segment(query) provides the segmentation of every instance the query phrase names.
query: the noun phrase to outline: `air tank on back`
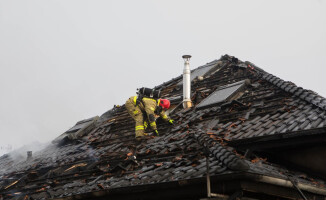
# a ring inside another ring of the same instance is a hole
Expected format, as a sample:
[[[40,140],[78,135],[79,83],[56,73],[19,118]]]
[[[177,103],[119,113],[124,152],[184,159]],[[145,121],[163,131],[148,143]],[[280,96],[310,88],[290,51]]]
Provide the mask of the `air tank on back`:
[[[142,96],[151,98],[158,99],[161,97],[161,91],[159,90],[152,89],[144,87],[143,87],[139,89],[138,90],[138,94],[142,95]]]

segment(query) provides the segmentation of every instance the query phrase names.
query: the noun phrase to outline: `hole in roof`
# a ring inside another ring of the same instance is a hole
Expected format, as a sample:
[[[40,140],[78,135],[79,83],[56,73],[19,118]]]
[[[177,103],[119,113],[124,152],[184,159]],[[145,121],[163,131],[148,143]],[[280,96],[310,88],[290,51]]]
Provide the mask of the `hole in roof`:
[[[209,96],[195,107],[199,109],[215,105],[219,103],[227,100],[231,98],[246,84],[246,80],[245,80],[223,86],[221,86],[218,88],[211,94]]]

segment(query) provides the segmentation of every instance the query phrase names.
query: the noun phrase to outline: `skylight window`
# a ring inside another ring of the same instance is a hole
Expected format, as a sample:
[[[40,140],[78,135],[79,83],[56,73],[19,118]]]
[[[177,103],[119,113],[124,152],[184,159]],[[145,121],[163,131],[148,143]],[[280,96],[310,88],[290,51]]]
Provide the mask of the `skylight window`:
[[[199,104],[198,104],[196,108],[202,108],[215,105],[219,103],[229,99],[240,90],[241,87],[245,85],[245,80],[242,81],[226,85],[220,87],[205,99]]]
[[[197,77],[206,75],[211,69],[216,66],[216,62],[214,61],[212,62],[207,64],[203,66],[198,68],[191,72],[190,79],[190,81],[192,81]],[[178,84],[178,85],[182,85],[183,83],[182,79]]]

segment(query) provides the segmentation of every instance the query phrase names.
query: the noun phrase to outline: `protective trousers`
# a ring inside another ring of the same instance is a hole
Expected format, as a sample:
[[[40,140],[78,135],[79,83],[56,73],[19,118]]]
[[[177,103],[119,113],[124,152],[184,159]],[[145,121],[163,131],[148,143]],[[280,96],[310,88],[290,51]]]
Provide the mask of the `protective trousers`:
[[[125,107],[128,112],[135,121],[135,136],[136,138],[144,136],[145,127],[144,126],[144,119],[143,114],[141,110],[138,106],[135,105],[134,97],[130,97],[126,102]]]

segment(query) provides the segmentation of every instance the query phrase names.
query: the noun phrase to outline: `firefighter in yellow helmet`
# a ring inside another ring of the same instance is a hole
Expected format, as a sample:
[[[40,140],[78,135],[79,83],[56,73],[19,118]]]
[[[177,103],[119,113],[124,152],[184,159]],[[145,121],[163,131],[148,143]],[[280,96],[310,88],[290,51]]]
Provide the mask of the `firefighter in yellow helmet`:
[[[157,128],[156,124],[155,119],[155,114],[158,115],[164,120],[170,123],[170,124],[174,124],[172,123],[175,122],[166,115],[164,110],[167,110],[170,106],[170,101],[166,99],[155,99],[146,97],[138,98],[138,96],[134,96],[129,98],[126,102],[125,106],[128,112],[135,121],[136,122],[135,127],[135,136],[137,139],[143,137],[148,124],[147,125],[147,120],[151,128],[155,133],[157,136],[158,134]]]

